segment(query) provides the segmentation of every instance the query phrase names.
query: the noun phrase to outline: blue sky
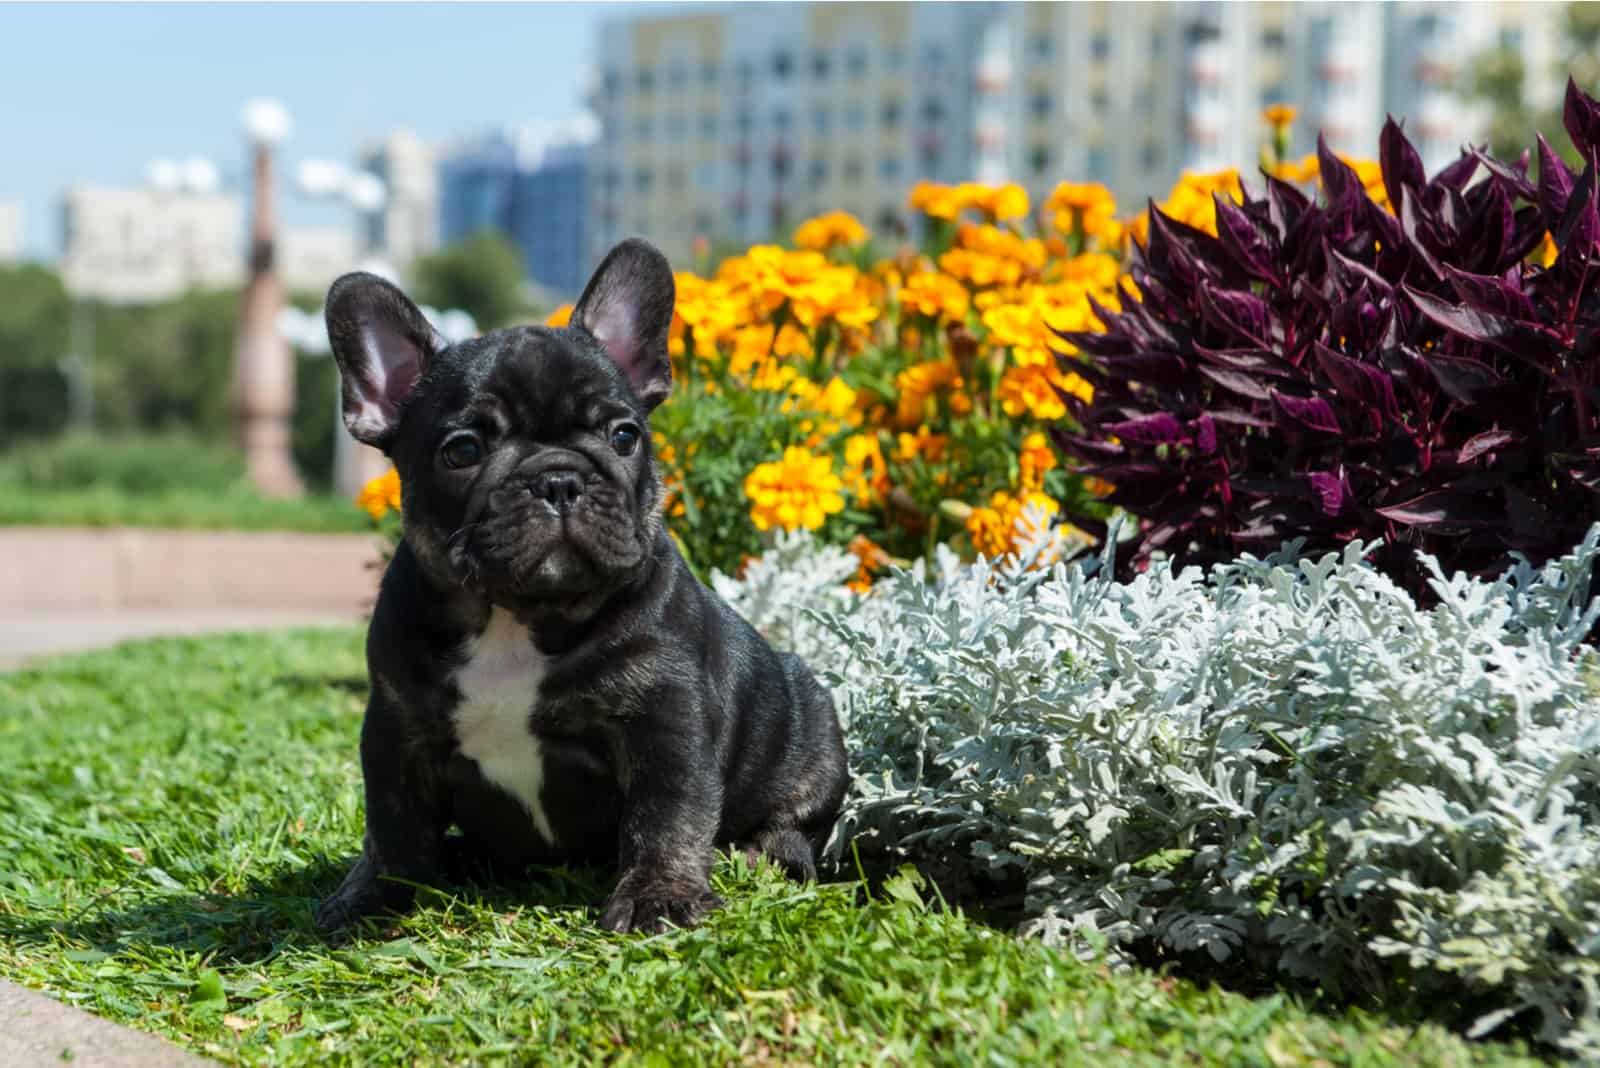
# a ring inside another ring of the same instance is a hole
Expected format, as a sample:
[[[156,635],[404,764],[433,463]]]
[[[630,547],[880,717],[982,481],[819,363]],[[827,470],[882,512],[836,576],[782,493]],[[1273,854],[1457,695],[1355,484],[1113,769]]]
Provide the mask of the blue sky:
[[[245,152],[237,114],[251,96],[274,95],[287,104],[296,125],[283,153],[288,163],[309,155],[349,160],[358,142],[397,126],[408,125],[430,140],[479,130],[502,123],[568,115],[579,107],[585,71],[594,63],[597,30],[602,20],[628,13],[640,4],[331,4],[86,5],[0,4],[0,162],[0,197],[25,201],[28,252],[51,257],[59,250],[58,196],[69,182],[138,183],[154,157],[208,156],[230,177],[239,174]],[[285,199],[280,202],[288,222],[324,222],[341,217],[331,208]]]

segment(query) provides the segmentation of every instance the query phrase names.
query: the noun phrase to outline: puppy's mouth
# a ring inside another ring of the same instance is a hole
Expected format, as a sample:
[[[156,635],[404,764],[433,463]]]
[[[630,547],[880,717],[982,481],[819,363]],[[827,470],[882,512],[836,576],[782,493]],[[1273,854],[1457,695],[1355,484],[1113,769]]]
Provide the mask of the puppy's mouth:
[[[644,555],[627,502],[620,492],[603,480],[591,476],[587,485],[562,484],[552,491],[547,484],[530,483],[509,485],[493,491],[481,516],[454,532],[446,543],[451,565],[467,586],[478,588],[493,598],[501,594],[515,599],[557,601],[576,598],[612,585],[618,575],[637,567]]]

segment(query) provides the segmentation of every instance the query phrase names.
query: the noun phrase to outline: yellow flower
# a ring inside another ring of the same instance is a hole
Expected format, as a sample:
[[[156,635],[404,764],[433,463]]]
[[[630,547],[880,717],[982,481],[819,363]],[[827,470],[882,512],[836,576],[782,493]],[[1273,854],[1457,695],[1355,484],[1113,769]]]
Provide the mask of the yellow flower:
[[[920,456],[925,458],[930,462],[937,462],[943,458],[948,441],[948,436],[935,433],[925,424],[918,427],[915,433],[898,433],[896,459],[903,461],[911,461]]]
[[[569,326],[571,316],[575,306],[569,302],[561,305],[548,316],[545,322],[545,326],[557,328]]]
[[[391,510],[398,511],[401,507],[401,484],[397,470],[391,467],[387,472],[368,481],[357,495],[356,504],[368,513],[374,521],[380,520]]]
[[[1056,229],[1065,234],[1080,232],[1086,236],[1103,235],[1103,231],[1114,222],[1116,207],[1114,196],[1106,186],[1100,183],[1080,183],[1062,182],[1056,186],[1045,202],[1045,213],[1050,216]]]
[[[852,435],[846,439],[844,451],[845,469],[845,481],[851,492],[861,504],[867,504],[882,499],[889,489],[887,464],[877,433],[862,433]]]
[[[1216,214],[1213,193],[1222,193],[1237,203],[1243,203],[1243,193],[1238,171],[1231,168],[1218,172],[1201,174],[1185,171],[1161,207],[1162,211],[1170,217],[1215,236],[1216,232]]]
[[[1313,181],[1318,177],[1320,169],[1319,159],[1314,152],[1304,156],[1298,161],[1282,161],[1273,168],[1273,176],[1281,180],[1296,184]]]
[[[1380,163],[1370,160],[1342,156],[1338,157],[1354,170],[1368,197],[1381,207],[1392,210],[1383,178]]]
[[[975,187],[970,195],[970,203],[991,220],[1000,221],[1024,218],[1028,215],[1029,203],[1026,191],[1017,183],[1009,183],[996,187]]]
[[[1286,130],[1295,120],[1297,116],[1297,109],[1293,106],[1280,103],[1276,103],[1266,107],[1261,114],[1269,126],[1276,131]]]
[[[909,428],[923,422],[928,400],[940,389],[960,389],[963,385],[958,366],[949,358],[912,365],[899,372],[896,377],[898,396],[896,423],[902,427]]]
[[[752,503],[750,516],[759,530],[766,531],[775,526],[790,530],[801,528],[814,531],[823,525],[828,515],[843,511],[842,481],[832,471],[832,458],[827,455],[815,455],[806,449],[792,446],[785,449],[782,460],[760,464],[748,474],[744,484],[745,494]]]
[[[1061,371],[1052,362],[1032,363],[1011,367],[1002,375],[997,391],[1003,410],[1014,419],[1025,414],[1035,419],[1048,422],[1058,420],[1068,413],[1060,394],[1064,392],[1087,402],[1092,400],[1093,390],[1091,385],[1075,373]]]
[[[952,187],[928,181],[920,181],[912,189],[909,196],[909,207],[931,217],[948,220],[953,220],[958,217],[964,205],[960,191]]]
[[[965,318],[970,299],[967,289],[954,279],[939,272],[925,271],[909,276],[900,290],[899,295],[902,307],[923,315],[937,317],[948,322],[958,322]]]
[[[835,211],[802,223],[795,233],[795,243],[802,248],[824,251],[836,246],[855,246],[864,243],[868,236],[868,230],[852,215],[843,211]]]
[[[1557,259],[1560,251],[1552,235],[1547,231],[1534,254],[1541,266],[1547,269],[1551,267]]]
[[[1059,465],[1055,455],[1044,433],[1035,431],[1027,435],[1023,440],[1018,458],[1019,464],[1019,484],[1025,490],[1037,490],[1042,488],[1044,474]]]

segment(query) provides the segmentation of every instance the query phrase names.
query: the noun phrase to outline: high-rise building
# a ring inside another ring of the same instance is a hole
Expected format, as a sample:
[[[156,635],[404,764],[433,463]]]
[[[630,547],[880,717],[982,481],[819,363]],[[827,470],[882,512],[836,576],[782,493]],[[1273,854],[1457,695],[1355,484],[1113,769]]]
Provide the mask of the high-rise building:
[[[438,165],[440,238],[448,244],[485,229],[501,233],[517,246],[528,278],[552,295],[563,298],[576,296],[596,261],[588,236],[590,216],[591,152],[599,127],[590,115],[567,120],[524,125],[456,145],[443,154]]]
[[[358,159],[359,169],[374,175],[384,183],[387,193],[384,206],[375,212],[360,215],[359,223],[361,255],[378,258],[403,270],[417,257],[437,248],[439,228],[439,200],[434,151],[409,130],[399,130],[361,150]]]
[[[75,186],[65,192],[62,207],[63,244],[62,273],[67,288],[74,293],[119,303],[167,299],[189,289],[237,285],[244,274],[243,209],[238,195],[154,189]]]
[[[1529,71],[1549,69],[1561,4],[1543,1],[1439,3],[1410,0],[1112,3],[850,4],[751,5],[621,17],[602,25],[596,53],[603,58],[593,102],[602,124],[593,194],[592,255],[628,233],[648,236],[681,261],[699,236],[741,243],[787,237],[797,221],[821,211],[844,208],[881,231],[905,225],[905,192],[917,180],[1016,180],[1037,196],[1065,179],[1104,182],[1126,206],[1164,194],[1182,170],[1233,167],[1253,174],[1267,133],[1260,110],[1273,102],[1299,107],[1293,152],[1309,152],[1320,128],[1336,151],[1372,157],[1386,112],[1404,118],[1429,166],[1439,166],[1482,130],[1482,114],[1459,98],[1464,63],[1481,48],[1500,42],[1523,49]],[[1542,75],[1530,90],[1546,97],[1560,89]]]
[[[24,216],[21,202],[17,200],[0,200],[0,264],[16,261],[22,259],[24,243]]]

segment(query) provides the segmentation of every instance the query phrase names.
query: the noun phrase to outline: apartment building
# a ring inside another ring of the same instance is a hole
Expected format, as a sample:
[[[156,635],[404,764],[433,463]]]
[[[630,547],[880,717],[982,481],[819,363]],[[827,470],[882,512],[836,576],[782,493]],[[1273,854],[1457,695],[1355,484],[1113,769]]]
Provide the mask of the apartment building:
[[[831,208],[847,209],[881,231],[906,226],[905,191],[916,180],[1017,180],[1038,195],[1063,179],[1102,181],[1126,204],[1163,194],[1182,169],[1254,168],[1267,133],[1259,113],[1269,103],[1293,103],[1301,112],[1292,151],[1309,152],[1320,128],[1337,151],[1372,156],[1385,114],[1404,117],[1430,166],[1442,165],[1481,129],[1482,115],[1459,97],[1464,62],[1500,41],[1524,49],[1530,71],[1550,68],[1561,4],[1541,2],[1219,2],[856,4],[746,5],[616,19],[602,27],[597,52],[602,61],[592,103],[603,125],[595,159],[591,257],[627,233],[645,233],[681,260],[699,236],[739,243],[784,236],[801,218]]]
[[[244,275],[243,205],[236,194],[143,188],[114,188],[75,186],[67,189],[62,201],[63,253],[60,270],[67,288],[76,295],[116,302],[154,301],[173,297],[189,289],[237,285]]]

